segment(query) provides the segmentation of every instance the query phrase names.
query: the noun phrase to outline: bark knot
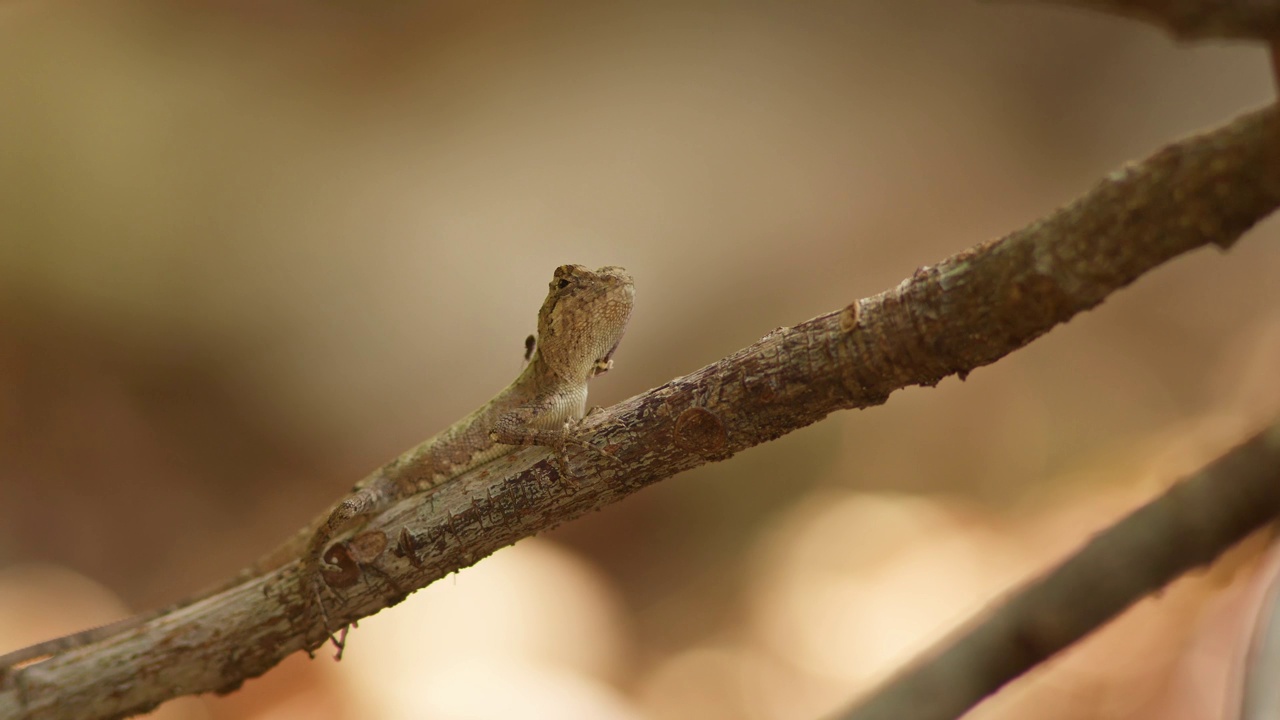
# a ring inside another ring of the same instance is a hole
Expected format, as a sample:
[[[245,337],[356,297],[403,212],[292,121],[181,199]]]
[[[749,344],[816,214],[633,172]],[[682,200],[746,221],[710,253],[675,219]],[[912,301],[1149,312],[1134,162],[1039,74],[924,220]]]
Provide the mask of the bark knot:
[[[702,407],[691,407],[682,412],[675,422],[675,444],[686,451],[709,455],[714,455],[723,449],[727,441],[727,432],[723,422],[712,412]]]

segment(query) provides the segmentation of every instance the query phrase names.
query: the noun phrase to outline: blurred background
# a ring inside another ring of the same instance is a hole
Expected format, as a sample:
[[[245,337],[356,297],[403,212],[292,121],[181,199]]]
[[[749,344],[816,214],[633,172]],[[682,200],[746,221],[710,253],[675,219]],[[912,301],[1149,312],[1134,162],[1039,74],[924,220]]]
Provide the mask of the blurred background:
[[[960,2],[597,2],[371,3],[211,0],[187,2],[0,2],[0,652],[163,604],[220,581],[318,514],[366,472],[476,407],[515,375],[553,268],[562,263],[625,265],[637,279],[637,307],[613,371],[593,383],[591,404],[608,405],[713,361],[767,334],[893,286],[920,266],[1019,227],[1079,195],[1107,171],[1273,98],[1265,53],[1248,45],[1180,47],[1142,24],[1032,4]],[[660,483],[625,502],[508,549],[360,624],[341,663],[299,654],[231,696],[178,700],[156,711],[161,718],[434,718],[811,719],[841,707],[992,598],[1053,563],[1107,523],[1258,428],[1280,408],[1280,226],[1268,221],[1225,255],[1208,249],[1175,261],[1022,351],[961,381],[896,393],[883,408],[843,413],[763,447]],[[1238,667],[1264,543],[1256,538],[1205,573],[1185,579],[981,707],[975,718],[1217,717]]]

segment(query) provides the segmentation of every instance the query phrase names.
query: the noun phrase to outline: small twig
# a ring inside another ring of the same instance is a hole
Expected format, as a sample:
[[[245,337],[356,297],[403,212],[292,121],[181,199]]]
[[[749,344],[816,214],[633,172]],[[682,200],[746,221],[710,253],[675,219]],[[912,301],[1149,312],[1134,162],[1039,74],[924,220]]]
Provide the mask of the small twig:
[[[926,653],[915,664],[872,693],[867,700],[840,717],[844,720],[953,720],[1010,681],[1076,641],[1185,572],[1209,563],[1232,545],[1280,515],[1280,420],[1103,532],[1056,569],[973,621],[968,628]]]

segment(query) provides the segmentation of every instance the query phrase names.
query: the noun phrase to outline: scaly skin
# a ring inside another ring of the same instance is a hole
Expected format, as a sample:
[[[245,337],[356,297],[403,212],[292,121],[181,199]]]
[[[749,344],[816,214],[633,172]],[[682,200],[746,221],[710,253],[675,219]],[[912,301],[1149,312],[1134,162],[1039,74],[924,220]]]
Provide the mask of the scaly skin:
[[[0,677],[17,664],[91,644],[223,592],[302,558],[304,565],[302,579],[311,583],[327,635],[330,630],[320,594],[331,584],[335,566],[325,563],[339,557],[337,541],[358,531],[368,520],[400,501],[428,491],[464,473],[510,453],[523,445],[543,445],[562,449],[569,428],[585,414],[588,380],[612,367],[611,358],[625,330],[635,296],[631,277],[620,267],[604,267],[593,271],[577,264],[557,267],[538,317],[537,343],[523,372],[512,383],[479,409],[373,472],[354,487],[351,493],[284,543],[221,585],[161,609],[136,615],[117,622],[33,645],[0,656]]]

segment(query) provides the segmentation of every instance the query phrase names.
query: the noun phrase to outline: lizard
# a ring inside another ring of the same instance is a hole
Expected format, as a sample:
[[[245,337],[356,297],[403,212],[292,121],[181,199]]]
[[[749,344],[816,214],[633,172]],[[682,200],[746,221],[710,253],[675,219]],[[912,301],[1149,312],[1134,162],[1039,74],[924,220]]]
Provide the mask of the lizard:
[[[612,368],[612,356],[624,333],[635,300],[632,277],[621,267],[607,266],[593,271],[581,265],[562,265],[555,270],[548,294],[538,314],[536,343],[526,343],[528,362],[517,378],[484,405],[452,425],[372,472],[354,486],[350,493],[287,540],[224,583],[162,608],[0,655],[0,678],[19,664],[95,643],[216,595],[296,561],[301,561],[300,582],[310,583],[328,637],[338,648],[340,658],[343,641],[332,637],[321,594],[334,567],[327,559],[343,538],[352,534],[375,516],[400,501],[427,492],[467,472],[509,454],[524,445],[550,446],[560,456],[572,428],[585,414],[589,379]]]

